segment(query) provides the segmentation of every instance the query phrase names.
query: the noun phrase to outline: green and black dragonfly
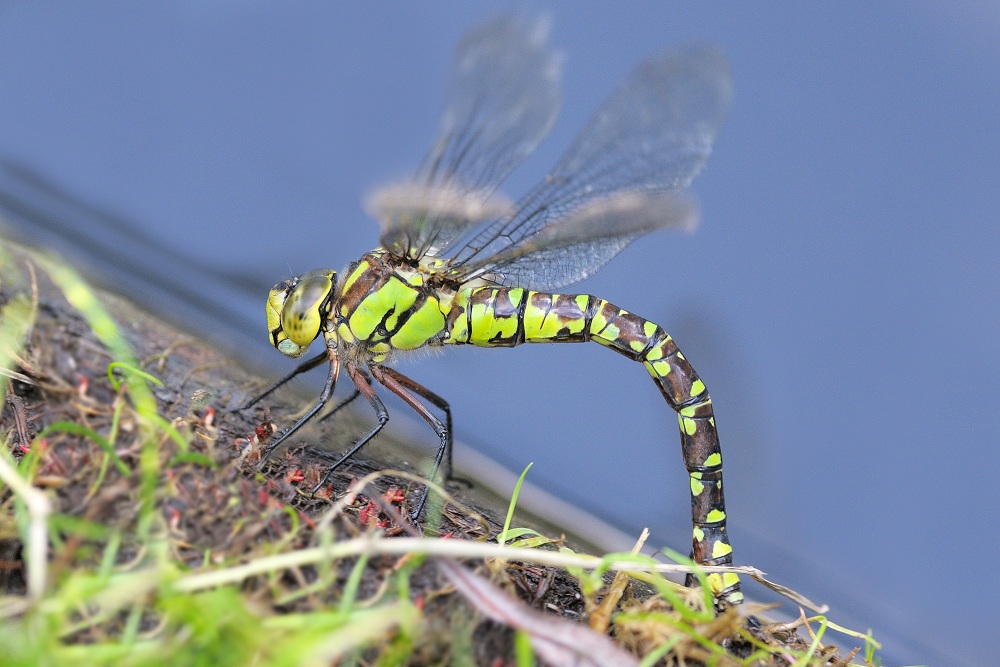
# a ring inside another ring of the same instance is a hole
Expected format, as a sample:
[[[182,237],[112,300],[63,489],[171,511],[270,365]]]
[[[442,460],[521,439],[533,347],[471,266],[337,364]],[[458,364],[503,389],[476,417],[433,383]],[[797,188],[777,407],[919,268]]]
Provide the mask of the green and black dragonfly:
[[[436,140],[411,182],[384,188],[371,198],[368,208],[381,225],[380,245],[339,272],[320,268],[274,286],[265,307],[272,344],[287,356],[298,357],[320,336],[326,349],[284,379],[327,361],[329,373],[318,404],[265,450],[265,457],[326,405],[342,367],[357,389],[373,406],[379,423],[336,462],[323,478],[372,439],[388,421],[387,410],[373,388],[372,378],[398,396],[432,426],[440,440],[431,479],[444,461],[445,478],[451,475],[452,423],[447,401],[390,367],[395,357],[419,348],[466,344],[507,348],[525,343],[596,342],[643,364],[678,419],[683,456],[690,478],[693,526],[693,558],[701,564],[732,564],[722,484],[722,460],[711,400],[705,386],[664,328],[595,296],[552,292],[592,275],[640,235],[662,228],[691,228],[697,221],[695,206],[683,192],[705,163],[727,108],[731,89],[728,65],[716,47],[698,46],[652,56],[641,64],[605,102],[576,141],[543,180],[515,204],[497,195],[496,188],[547,134],[558,112],[560,58],[548,45],[545,27],[505,16],[472,29],[459,44],[453,64],[446,106]],[[737,574],[710,574],[712,590],[721,604],[739,604],[743,599]],[[444,423],[421,402],[422,398],[443,411]],[[413,517],[419,516],[427,496],[425,488]]]

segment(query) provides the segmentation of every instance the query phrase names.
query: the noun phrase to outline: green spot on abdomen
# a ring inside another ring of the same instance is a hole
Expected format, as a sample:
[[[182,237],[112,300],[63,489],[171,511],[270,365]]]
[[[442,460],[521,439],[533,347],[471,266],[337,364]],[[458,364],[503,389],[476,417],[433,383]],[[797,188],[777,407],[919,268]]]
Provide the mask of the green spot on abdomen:
[[[617,342],[620,335],[619,329],[613,324],[608,324],[605,328],[598,333],[592,335],[592,340],[601,344],[608,346],[612,346]]]
[[[705,487],[703,482],[701,481],[702,473],[698,472],[694,472],[690,474],[690,480],[691,492],[693,496],[698,496],[703,492]]]
[[[728,544],[720,540],[715,543],[712,550],[712,558],[719,558],[727,555],[732,553],[732,547]]]
[[[655,379],[661,378],[667,376],[671,370],[669,363],[665,361],[645,361],[644,364],[652,377]]]
[[[471,309],[471,331],[469,337],[469,342],[479,345],[489,345],[493,342],[501,339],[506,340],[512,339],[517,335],[518,323],[516,307],[512,299],[517,299],[517,305],[523,297],[523,290],[518,289],[507,292],[500,289],[486,289],[474,293]]]
[[[563,326],[562,321],[550,310],[551,303],[545,304],[549,307],[542,308],[535,305],[530,297],[524,312],[523,320],[525,341],[549,340],[555,338]],[[552,295],[553,300],[556,295]]]
[[[706,521],[713,523],[721,522],[725,520],[726,516],[725,512],[718,509],[714,509],[708,512],[706,517]]]

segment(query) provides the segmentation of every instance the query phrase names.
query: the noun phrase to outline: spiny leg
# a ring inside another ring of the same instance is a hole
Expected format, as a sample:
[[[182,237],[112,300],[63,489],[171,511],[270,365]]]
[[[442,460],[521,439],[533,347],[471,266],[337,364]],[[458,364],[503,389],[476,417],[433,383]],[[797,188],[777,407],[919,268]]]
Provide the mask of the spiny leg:
[[[347,362],[346,367],[346,372],[362,395],[369,401],[376,413],[378,423],[370,432],[360,439],[338,460],[329,467],[320,482],[313,489],[313,493],[318,492],[328,481],[333,472],[356,453],[379,433],[389,421],[388,412],[381,400],[376,394],[364,372],[357,368],[353,362]]]
[[[257,469],[260,469],[275,449],[319,412],[329,399],[333,392],[340,366],[335,340],[327,338],[325,355],[329,360],[330,366],[326,382],[316,405],[312,408],[289,429],[271,443],[264,451]],[[312,363],[316,359],[312,359],[305,363]]]
[[[434,481],[443,458],[448,453],[448,463],[446,467],[446,479],[450,478],[452,437],[450,418],[450,411],[445,401],[429,390],[392,369],[373,365],[372,373],[377,380],[409,405],[434,429],[440,440],[440,444],[428,479]],[[411,389],[444,409],[448,423],[446,427],[418,398],[411,393]],[[412,519],[416,522],[425,505],[430,486],[426,486],[412,515]]]
[[[444,453],[444,474],[443,478],[446,482],[454,479],[453,474],[453,426],[452,415],[449,403],[443,398],[419,383],[389,367],[381,367],[384,373],[393,377],[403,386],[429,401],[443,412],[445,416],[445,428],[447,432],[447,441]],[[440,462],[441,457],[439,452],[437,457]],[[435,478],[432,473],[431,479]]]
[[[272,385],[262,393],[257,396],[236,410],[240,411],[248,409],[300,374],[307,372],[319,365],[328,358],[328,354],[325,350],[314,357],[301,363],[290,373]]]
[[[348,397],[339,403],[329,412],[319,419],[321,423],[332,417],[343,408],[351,403],[360,396],[360,389],[355,388],[349,397]]]

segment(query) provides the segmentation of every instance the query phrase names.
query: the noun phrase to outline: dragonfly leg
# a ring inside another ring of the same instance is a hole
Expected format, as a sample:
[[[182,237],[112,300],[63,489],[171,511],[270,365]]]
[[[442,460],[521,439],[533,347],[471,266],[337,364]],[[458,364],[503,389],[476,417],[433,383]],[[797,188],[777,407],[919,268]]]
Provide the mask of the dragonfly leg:
[[[350,361],[346,366],[346,371],[360,394],[364,395],[375,410],[378,422],[365,436],[360,439],[338,460],[329,467],[320,482],[313,489],[313,494],[325,486],[333,472],[375,437],[389,421],[389,415],[383,403],[373,389],[367,376]]]
[[[447,404],[443,399],[416,382],[389,368],[378,366],[372,366],[372,373],[379,382],[398,396],[419,414],[435,431],[439,438],[440,443],[429,478],[433,481],[447,452],[446,479],[450,478],[452,434],[450,420],[450,407],[441,407],[445,412],[448,423],[446,427],[411,391],[415,392],[433,402],[440,407]],[[425,505],[430,487],[426,485],[411,518],[416,522]]]
[[[349,397],[345,399],[338,404],[329,412],[319,419],[321,423],[332,417],[340,410],[348,405],[360,396],[360,389],[355,388]]]
[[[325,350],[316,356],[301,363],[290,373],[272,385],[262,393],[257,396],[236,410],[241,411],[248,409],[300,374],[307,372],[319,365],[324,361],[328,359],[328,352]]]
[[[442,411],[445,417],[445,429],[448,434],[443,453],[443,460],[441,452],[437,456],[438,462],[444,465],[443,480],[448,481],[453,480],[453,438],[452,415],[449,403],[443,398],[419,383],[389,367],[380,368],[385,374],[393,377],[399,384],[427,400]],[[434,479],[433,472],[430,479]]]
[[[326,340],[326,350],[323,356],[328,359],[330,363],[327,379],[317,404],[312,408],[290,428],[266,447],[257,468],[261,468],[277,447],[306,423],[321,410],[333,393],[340,366],[336,344],[335,340]],[[302,366],[309,364],[318,365],[315,358],[305,362]]]

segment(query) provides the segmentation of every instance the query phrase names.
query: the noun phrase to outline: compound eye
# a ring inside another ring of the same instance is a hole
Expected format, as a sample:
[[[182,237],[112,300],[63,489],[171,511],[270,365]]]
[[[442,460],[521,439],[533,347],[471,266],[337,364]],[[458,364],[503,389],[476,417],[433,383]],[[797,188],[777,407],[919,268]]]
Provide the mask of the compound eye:
[[[289,340],[301,349],[300,354],[319,334],[324,320],[329,314],[332,293],[335,285],[332,271],[321,270],[308,273],[303,276],[284,302],[281,312],[281,328]]]

